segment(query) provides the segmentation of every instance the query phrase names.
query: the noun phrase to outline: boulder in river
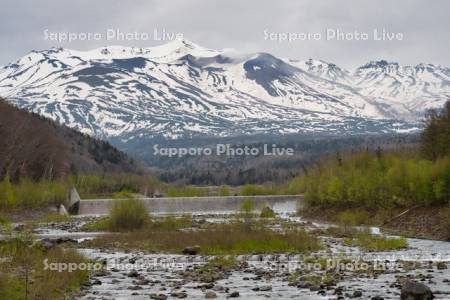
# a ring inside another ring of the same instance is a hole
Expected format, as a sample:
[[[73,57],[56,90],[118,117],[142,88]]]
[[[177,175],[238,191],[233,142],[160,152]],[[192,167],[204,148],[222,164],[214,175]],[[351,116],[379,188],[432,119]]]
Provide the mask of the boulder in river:
[[[443,270],[447,269],[447,265],[446,262],[442,262],[444,261],[440,262],[437,262],[437,269],[439,270]]]
[[[185,247],[182,252],[183,254],[188,255],[196,255],[198,254],[200,250],[200,246],[196,245],[194,246]]]
[[[408,280],[403,283],[401,291],[401,300],[429,300],[434,299],[434,296],[432,292],[429,287],[422,283],[421,283],[414,281]]]
[[[163,294],[150,294],[150,299],[157,300],[166,300],[168,298],[167,295]]]
[[[229,298],[236,298],[240,296],[239,292],[235,291],[236,292],[231,292],[233,293],[229,294]]]

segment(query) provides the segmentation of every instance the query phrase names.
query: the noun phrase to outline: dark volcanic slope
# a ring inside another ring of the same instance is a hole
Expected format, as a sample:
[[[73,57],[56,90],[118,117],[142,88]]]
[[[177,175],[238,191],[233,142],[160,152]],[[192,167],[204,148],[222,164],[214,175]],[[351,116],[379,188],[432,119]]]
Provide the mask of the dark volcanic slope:
[[[17,108],[0,99],[0,178],[8,174],[14,179],[26,176],[35,179],[55,179],[70,173],[130,172],[139,174],[141,170],[132,159],[106,142],[98,140],[56,123],[50,120]]]

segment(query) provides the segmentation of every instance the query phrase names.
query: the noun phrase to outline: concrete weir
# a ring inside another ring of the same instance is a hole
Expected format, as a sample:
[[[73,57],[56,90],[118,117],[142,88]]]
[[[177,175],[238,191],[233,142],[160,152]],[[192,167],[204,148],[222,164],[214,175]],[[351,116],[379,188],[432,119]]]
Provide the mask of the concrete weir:
[[[254,202],[255,210],[260,210],[265,206],[269,206],[277,212],[282,213],[294,212],[302,205],[303,199],[303,195],[272,195],[270,196],[225,196],[203,197],[176,197],[146,198],[141,198],[150,212],[158,214],[202,213],[221,213],[234,212],[239,210],[243,201],[250,198]],[[102,214],[108,214],[115,200],[116,201],[125,201],[127,200],[105,199],[87,199],[85,200],[71,201],[71,206],[68,208],[71,213],[83,215]]]

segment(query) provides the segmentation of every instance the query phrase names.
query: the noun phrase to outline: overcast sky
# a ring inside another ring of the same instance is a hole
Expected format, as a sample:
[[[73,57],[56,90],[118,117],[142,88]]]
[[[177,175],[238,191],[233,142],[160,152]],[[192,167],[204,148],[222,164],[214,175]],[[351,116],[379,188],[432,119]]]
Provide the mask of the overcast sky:
[[[425,62],[450,66],[449,46],[450,0],[354,0],[350,1],[312,0],[269,0],[162,0],[158,1],[144,0],[82,0],[72,1],[50,0],[2,0],[0,14],[0,65],[6,64],[24,55],[33,49],[40,50],[56,46],[86,50],[102,46],[114,44],[145,47],[165,43],[154,39],[154,29],[160,38],[163,30],[170,33],[181,33],[185,38],[205,47],[217,49],[232,48],[244,52],[269,52],[280,57],[298,59],[315,58],[329,61],[350,69],[372,60],[386,59],[404,64],[414,64]],[[89,41],[62,42],[45,40],[45,29],[49,32],[102,33],[101,39],[94,38]],[[148,41],[136,40],[128,41],[106,40],[107,29],[118,29],[122,32],[148,33]],[[368,40],[339,41],[326,34],[328,29],[329,34],[337,31],[349,33],[356,38],[355,32],[368,34]],[[316,39],[279,42],[273,39],[281,36],[274,33],[299,34],[315,34]],[[384,29],[391,33],[398,33],[394,41],[374,41],[373,29],[380,31]],[[264,32],[272,34],[269,38]]]

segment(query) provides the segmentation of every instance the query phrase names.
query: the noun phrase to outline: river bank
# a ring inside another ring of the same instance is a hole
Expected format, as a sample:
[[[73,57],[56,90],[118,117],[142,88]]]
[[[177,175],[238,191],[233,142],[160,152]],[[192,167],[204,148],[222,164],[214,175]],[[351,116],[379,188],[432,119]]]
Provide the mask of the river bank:
[[[448,206],[434,206],[432,207],[413,207],[409,209],[388,209],[390,210],[381,209],[376,211],[358,210],[360,209],[348,210],[329,208],[309,208],[303,209],[298,213],[305,218],[314,221],[336,223],[343,222],[340,219],[343,213],[349,212],[354,215],[350,221],[354,225],[376,226],[381,228],[386,232],[397,235],[413,238],[431,239],[435,240],[450,241],[450,214],[447,214],[448,221],[443,220],[445,212],[449,210]]]
[[[406,282],[412,281],[424,284],[429,287],[437,299],[448,299],[450,295],[450,243],[419,239],[407,239],[407,248],[387,251],[370,251],[365,248],[348,244],[345,238],[327,234],[326,229],[336,225],[313,221],[288,213],[265,220],[264,224],[276,232],[288,228],[307,231],[322,243],[322,248],[301,253],[290,252],[280,253],[254,253],[230,255],[211,255],[198,253],[182,254],[183,249],[188,245],[180,241],[178,249],[166,253],[154,252],[150,249],[136,249],[113,243],[97,244],[96,240],[106,233],[84,231],[85,225],[99,220],[96,216],[73,217],[61,222],[40,223],[34,230],[34,234],[49,248],[58,247],[75,250],[92,261],[102,262],[103,269],[92,273],[91,277],[72,298],[78,300],[111,299],[198,299],[213,298],[222,299],[235,298],[250,299],[273,298],[286,299],[297,298],[314,300],[335,299],[399,299]],[[209,214],[191,215],[192,223],[187,227],[201,230],[217,224],[234,222],[234,214]],[[372,233],[383,237],[386,233],[376,228],[371,228]],[[157,220],[163,216],[152,216]]]

